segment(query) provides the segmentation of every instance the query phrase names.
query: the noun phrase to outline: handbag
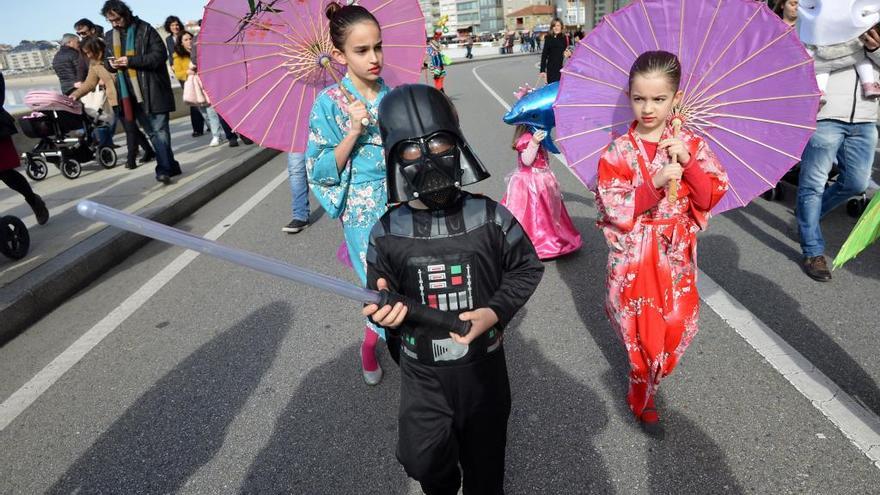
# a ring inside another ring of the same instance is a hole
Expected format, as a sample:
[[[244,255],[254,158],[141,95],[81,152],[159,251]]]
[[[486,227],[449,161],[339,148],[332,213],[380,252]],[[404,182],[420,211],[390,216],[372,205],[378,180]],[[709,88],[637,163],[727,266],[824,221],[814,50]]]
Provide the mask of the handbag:
[[[210,106],[210,103],[202,85],[198,75],[189,74],[184,84],[183,95],[184,102],[192,106],[204,107],[205,106]]]
[[[112,114],[112,110],[110,107],[106,97],[106,90],[100,87],[96,87],[94,91],[88,93],[80,98],[80,102],[82,103],[87,114],[91,117],[103,121],[109,121]]]

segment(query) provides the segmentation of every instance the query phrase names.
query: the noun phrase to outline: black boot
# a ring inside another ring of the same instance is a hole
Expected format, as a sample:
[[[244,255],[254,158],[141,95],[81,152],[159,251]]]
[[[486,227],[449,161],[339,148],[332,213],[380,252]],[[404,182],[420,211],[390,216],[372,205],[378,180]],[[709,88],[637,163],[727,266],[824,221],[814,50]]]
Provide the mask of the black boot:
[[[37,221],[39,225],[43,225],[47,223],[50,215],[48,210],[44,202],[40,196],[34,193],[32,200],[28,202],[32,209],[36,217]]]

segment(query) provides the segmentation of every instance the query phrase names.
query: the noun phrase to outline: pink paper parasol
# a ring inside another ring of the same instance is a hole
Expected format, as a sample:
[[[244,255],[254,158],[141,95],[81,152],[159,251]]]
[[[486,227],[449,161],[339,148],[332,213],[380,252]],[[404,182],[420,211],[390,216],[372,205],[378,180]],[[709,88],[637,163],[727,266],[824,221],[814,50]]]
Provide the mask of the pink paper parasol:
[[[563,70],[559,94],[555,104],[558,142],[573,172],[589,187],[595,183],[599,156],[613,138],[626,132],[634,117],[626,94],[629,69],[639,54],[652,50],[666,50],[679,56],[683,70],[681,84],[684,97],[679,113],[684,117],[684,127],[705,139],[727,170],[731,189],[714,209],[713,214],[744,205],[773,186],[800,158],[801,152],[815,129],[819,97],[812,61],[793,31],[763,4],[752,0],[637,0],[628,6],[608,16],[578,45],[572,58]]]
[[[307,141],[308,117],[317,94],[344,74],[346,68],[333,62],[326,66],[321,62],[328,60],[332,46],[325,9],[330,0],[212,0],[205,8],[202,28],[198,37],[198,72],[212,105],[235,131],[243,134],[263,146],[286,151],[304,151]],[[424,19],[417,0],[359,0],[354,2],[370,10],[379,22],[382,32],[384,59],[382,77],[389,86],[418,82],[425,48]]]

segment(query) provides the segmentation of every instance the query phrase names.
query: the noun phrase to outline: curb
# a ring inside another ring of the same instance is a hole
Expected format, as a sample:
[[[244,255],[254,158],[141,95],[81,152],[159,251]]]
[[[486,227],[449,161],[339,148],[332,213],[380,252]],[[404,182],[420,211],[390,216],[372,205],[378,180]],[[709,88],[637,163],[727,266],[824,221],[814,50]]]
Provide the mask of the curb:
[[[540,52],[528,52],[524,53],[517,53],[501,55],[501,54],[480,57],[476,57],[472,59],[453,59],[453,63],[449,67],[460,65],[502,59],[531,56],[536,56],[540,57]]]
[[[0,301],[0,346],[23,332],[31,325],[55,309],[80,290],[121,262],[151,240],[134,233],[112,228],[104,228],[6,286]],[[278,150],[260,149],[236,165],[217,174],[209,174],[140,210],[136,214],[164,224],[173,224],[188,216],[279,154]]]

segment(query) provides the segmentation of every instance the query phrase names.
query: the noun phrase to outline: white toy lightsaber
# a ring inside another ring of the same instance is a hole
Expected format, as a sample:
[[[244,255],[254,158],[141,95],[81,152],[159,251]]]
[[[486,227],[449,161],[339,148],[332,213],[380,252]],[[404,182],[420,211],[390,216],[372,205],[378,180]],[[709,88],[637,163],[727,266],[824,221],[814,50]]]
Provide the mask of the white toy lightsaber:
[[[408,307],[406,322],[418,325],[424,325],[435,329],[446,328],[463,336],[469,332],[471,323],[459,320],[456,313],[440,311],[388,291],[376,291],[363,288],[329,276],[258,254],[231,247],[134,215],[88,200],[81,200],[77,205],[78,213],[87,218],[103,222],[125,230],[212,256],[265,273],[308,285],[315,288],[366,304],[376,304],[380,306],[402,302]]]

